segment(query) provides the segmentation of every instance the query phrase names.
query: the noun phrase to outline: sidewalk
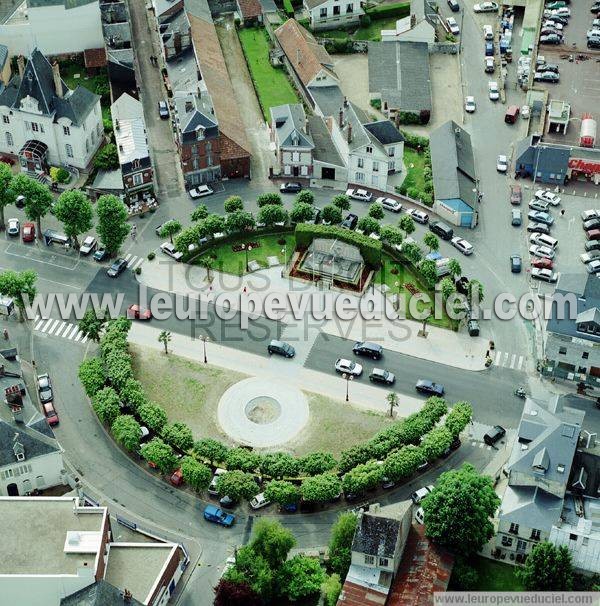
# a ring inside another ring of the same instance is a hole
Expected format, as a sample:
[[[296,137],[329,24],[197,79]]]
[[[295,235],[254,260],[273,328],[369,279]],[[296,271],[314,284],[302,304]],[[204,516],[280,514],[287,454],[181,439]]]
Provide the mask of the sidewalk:
[[[346,339],[375,341],[389,350],[465,370],[479,371],[485,369],[485,354],[489,346],[487,339],[470,337],[464,332],[455,332],[432,326],[427,327],[427,338],[417,336],[422,323],[399,318],[382,292],[378,289],[361,297],[346,292],[321,290],[313,285],[281,276],[281,265],[242,276],[211,272],[212,282],[206,282],[206,269],[159,259],[144,264],[144,272],[137,278],[140,283],[155,289],[189,296],[205,303],[213,303],[218,308],[222,308],[226,298],[232,309],[245,313],[250,319],[262,316],[265,304],[280,294],[282,305],[275,318],[285,324],[284,337],[301,347],[301,354],[308,355],[310,347],[320,331]],[[336,311],[336,305],[341,308],[342,304],[353,312],[359,309],[367,313],[350,313],[348,319],[341,319]],[[332,319],[326,319],[321,316],[325,303],[331,311]],[[369,319],[369,312],[374,316],[381,319]]]

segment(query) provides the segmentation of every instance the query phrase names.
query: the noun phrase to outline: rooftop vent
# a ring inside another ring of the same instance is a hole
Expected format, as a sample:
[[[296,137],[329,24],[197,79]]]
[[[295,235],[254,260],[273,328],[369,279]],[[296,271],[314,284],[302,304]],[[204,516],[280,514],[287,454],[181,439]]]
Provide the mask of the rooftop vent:
[[[15,433],[13,440],[13,451],[17,461],[21,462],[25,460],[25,450],[23,444],[18,441],[19,433]]]
[[[563,464],[558,464],[557,467],[557,472],[560,473],[564,473],[565,469],[565,465]]]

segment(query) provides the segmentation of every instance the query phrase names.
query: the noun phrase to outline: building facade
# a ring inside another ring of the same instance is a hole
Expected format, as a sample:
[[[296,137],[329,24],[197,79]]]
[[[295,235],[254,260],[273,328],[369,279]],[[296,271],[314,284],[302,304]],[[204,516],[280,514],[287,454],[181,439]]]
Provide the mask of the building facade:
[[[311,178],[313,171],[313,156],[314,144],[311,136],[308,131],[308,124],[302,104],[288,105],[273,107],[269,110],[271,114],[271,140],[275,147],[278,168],[283,176],[299,178]]]
[[[303,0],[303,6],[309,17],[310,26],[312,30],[321,30],[352,27],[360,24],[360,17],[365,14],[362,6],[363,2],[360,0]]]

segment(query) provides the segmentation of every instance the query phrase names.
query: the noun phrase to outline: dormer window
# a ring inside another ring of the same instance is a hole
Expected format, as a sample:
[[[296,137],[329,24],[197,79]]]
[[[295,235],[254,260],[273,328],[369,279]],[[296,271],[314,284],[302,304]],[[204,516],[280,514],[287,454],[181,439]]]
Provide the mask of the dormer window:
[[[203,126],[199,126],[197,127],[196,128],[196,136],[197,140],[201,140],[204,138],[204,134],[205,130]]]

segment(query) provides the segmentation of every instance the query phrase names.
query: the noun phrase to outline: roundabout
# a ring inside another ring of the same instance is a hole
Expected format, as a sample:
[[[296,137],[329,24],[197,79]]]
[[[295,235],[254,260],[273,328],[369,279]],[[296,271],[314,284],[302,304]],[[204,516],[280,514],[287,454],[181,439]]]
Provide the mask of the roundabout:
[[[218,421],[223,431],[236,441],[244,445],[261,448],[282,445],[296,437],[305,427],[309,419],[309,406],[305,395],[299,390],[275,381],[267,382],[258,378],[249,378],[232,385],[222,396],[218,405]]]

